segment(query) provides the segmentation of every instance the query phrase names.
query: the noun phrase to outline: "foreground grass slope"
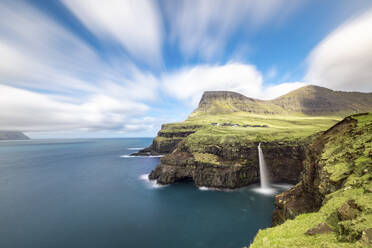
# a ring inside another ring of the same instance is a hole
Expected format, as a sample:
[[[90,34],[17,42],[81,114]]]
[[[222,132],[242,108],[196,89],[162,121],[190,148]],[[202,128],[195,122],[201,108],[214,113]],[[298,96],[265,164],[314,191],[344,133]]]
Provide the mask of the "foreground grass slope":
[[[302,214],[278,226],[259,231],[253,243],[250,248],[276,247],[372,247],[372,113],[362,115],[358,115],[347,118],[342,122],[323,134],[314,141],[311,148],[314,154],[319,152],[320,157],[316,158],[307,157],[304,178],[296,187],[302,187],[304,191],[302,194],[311,194],[314,203],[319,202],[319,206],[316,212]],[[332,231],[321,234],[309,235],[305,233],[321,223],[328,226]],[[296,201],[296,195],[292,195],[289,201]]]

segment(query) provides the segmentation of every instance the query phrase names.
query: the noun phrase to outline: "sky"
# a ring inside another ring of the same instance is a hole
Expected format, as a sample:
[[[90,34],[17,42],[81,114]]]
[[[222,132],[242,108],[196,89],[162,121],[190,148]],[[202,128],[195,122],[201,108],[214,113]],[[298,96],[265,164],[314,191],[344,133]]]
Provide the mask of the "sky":
[[[105,0],[0,0],[0,130],[23,131],[32,138],[150,137],[155,136],[162,123],[184,121],[197,105],[204,91],[211,90],[227,90],[239,92],[249,97],[264,99],[272,99],[308,84],[323,86],[335,90],[372,92],[372,0],[366,0],[192,0]]]

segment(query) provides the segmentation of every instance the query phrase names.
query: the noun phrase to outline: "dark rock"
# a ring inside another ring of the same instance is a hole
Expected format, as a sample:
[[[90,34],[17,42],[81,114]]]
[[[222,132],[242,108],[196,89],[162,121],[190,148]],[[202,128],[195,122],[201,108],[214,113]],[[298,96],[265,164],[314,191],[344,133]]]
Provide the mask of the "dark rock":
[[[246,186],[253,183],[259,182],[258,152],[256,143],[242,144],[221,144],[217,145],[211,144],[203,144],[204,153],[201,155],[211,156],[217,159],[215,163],[208,161],[200,161],[196,159],[188,146],[181,142],[174,151],[161,159],[161,163],[150,175],[151,179],[157,179],[159,183],[168,184],[184,180],[192,180],[197,186],[201,186],[221,188],[236,188]],[[262,148],[266,156],[265,158],[270,174],[270,181],[276,183],[294,183],[298,182],[302,170],[303,150],[303,146],[298,144],[280,144],[274,142],[262,144]]]
[[[158,152],[157,151],[152,149],[152,146],[151,146],[147,148],[145,148],[135,153],[131,154],[131,156],[151,156],[164,155],[164,153]]]
[[[369,228],[365,230],[362,233],[361,242],[365,245],[372,245],[372,228]]]
[[[331,232],[333,231],[331,227],[326,223],[321,223],[316,226],[308,230],[307,230],[305,234],[309,235],[322,234],[326,233]]]
[[[159,184],[170,184],[186,180],[192,180],[197,187],[203,186],[217,188],[227,188],[232,189],[242,187],[248,185],[252,183],[257,182],[257,177],[255,168],[243,167],[223,167],[201,166],[195,166],[191,165],[183,167],[161,164],[154,170],[150,173],[149,178],[151,181],[156,179]]]
[[[350,220],[355,218],[359,215],[361,210],[359,206],[356,204],[354,200],[349,200],[343,204],[337,211],[337,213],[339,220],[343,221],[344,220]]]

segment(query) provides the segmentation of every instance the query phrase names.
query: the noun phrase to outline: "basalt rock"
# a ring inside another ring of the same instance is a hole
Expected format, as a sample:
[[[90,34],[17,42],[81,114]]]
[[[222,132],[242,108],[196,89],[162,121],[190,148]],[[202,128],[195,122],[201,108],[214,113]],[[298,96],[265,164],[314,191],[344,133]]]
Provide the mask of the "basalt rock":
[[[304,234],[311,235],[322,234],[330,232],[332,232],[332,228],[326,223],[323,222],[312,228],[305,232],[307,233]]]
[[[346,202],[337,210],[337,213],[339,220],[343,221],[344,220],[350,220],[355,218],[360,214],[361,210],[360,206],[357,205],[354,200],[350,200]]]
[[[195,152],[195,147],[189,147],[185,142],[181,142],[172,153],[161,158],[161,164],[148,176],[152,180],[156,180],[161,184],[169,184],[184,180],[192,180],[196,186],[201,186],[219,188],[237,188],[259,182],[258,153],[257,148],[258,144],[254,142],[233,145],[229,144],[203,144],[203,152]],[[266,157],[265,158],[270,174],[270,181],[276,183],[293,183],[299,180],[302,169],[302,161],[304,158],[304,145],[295,144],[273,143],[263,143],[261,146]]]

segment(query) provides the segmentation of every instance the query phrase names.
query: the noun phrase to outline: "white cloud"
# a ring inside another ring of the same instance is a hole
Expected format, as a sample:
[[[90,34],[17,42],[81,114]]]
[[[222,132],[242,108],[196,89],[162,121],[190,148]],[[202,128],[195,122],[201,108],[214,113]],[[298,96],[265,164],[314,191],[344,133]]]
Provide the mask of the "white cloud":
[[[95,95],[83,103],[68,103],[60,101],[54,97],[26,90],[3,85],[0,85],[0,90],[1,94],[0,101],[2,108],[0,112],[0,130],[7,130],[38,131],[51,131],[75,129],[86,130],[108,130],[112,129],[125,130],[127,125],[131,125],[136,118],[148,110],[148,106],[125,99],[118,100],[104,95]]]
[[[53,130],[101,130],[118,129],[126,131],[131,131],[124,125],[129,125],[141,115],[145,115],[149,107],[142,102],[157,100],[158,80],[152,74],[141,71],[131,63],[126,61],[111,60],[107,62],[101,60],[94,50],[82,40],[47,16],[23,2],[16,2],[6,1],[0,3],[0,14],[6,21],[0,22],[0,98],[2,109],[0,113],[0,130],[40,131]]]
[[[6,21],[0,22],[0,52],[1,56],[0,63],[0,83],[12,83],[10,84],[26,87],[36,87],[50,90],[55,89],[66,91],[76,89],[91,89],[92,87],[84,81],[79,80],[77,76],[85,73],[89,73],[90,69],[102,67],[97,61],[97,57],[93,51],[81,41],[65,30],[49,18],[25,4],[13,2],[4,2],[0,4],[0,14]]]
[[[327,87],[337,90],[360,91],[372,91],[372,9],[362,15],[348,21],[329,34],[311,53],[308,59],[309,65],[308,71],[305,77],[306,81]]]
[[[255,29],[271,21],[275,21],[276,24],[283,20],[296,10],[305,1],[269,0],[263,0],[259,1],[253,0],[233,0],[229,1],[221,0],[186,0],[182,1],[167,1],[165,14],[170,24],[171,40],[179,42],[180,49],[185,55],[190,56],[198,54],[207,59],[212,58],[221,53],[224,49],[227,42],[230,37],[239,27],[244,31]]]
[[[262,74],[252,65],[236,63],[229,63],[225,65],[201,65],[176,71],[172,73],[163,75],[162,79],[164,90],[171,96],[196,106],[200,99],[204,91],[215,90],[223,90],[239,92],[249,97],[264,99],[271,99],[289,92],[290,91],[305,85],[305,83],[298,82],[294,83],[286,83],[273,86],[263,86]]]
[[[161,51],[163,30],[162,26],[160,13],[154,1],[148,0],[111,0],[105,1],[93,0],[63,0],[63,2],[82,22],[86,27],[92,31],[99,37],[104,40],[108,38],[118,41],[133,55],[148,62],[157,63],[161,60]]]

